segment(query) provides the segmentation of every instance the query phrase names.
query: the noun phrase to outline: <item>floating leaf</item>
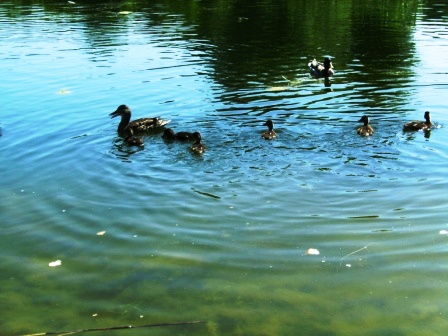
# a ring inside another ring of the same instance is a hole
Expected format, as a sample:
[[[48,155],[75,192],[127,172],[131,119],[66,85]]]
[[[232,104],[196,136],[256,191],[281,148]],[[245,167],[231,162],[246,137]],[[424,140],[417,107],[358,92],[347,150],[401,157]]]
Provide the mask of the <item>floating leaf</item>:
[[[61,265],[62,264],[61,260],[55,260],[57,261],[50,262],[49,265],[51,267],[56,267]]]
[[[63,95],[68,94],[72,93],[71,92],[70,90],[66,89],[62,89],[58,91],[57,94]]]
[[[285,91],[290,89],[290,87],[288,86],[279,86],[275,87],[271,87],[267,88],[267,91],[272,92],[280,92]]]
[[[99,231],[101,232],[97,232],[97,235],[101,236],[105,234],[107,232],[105,231]]]
[[[319,250],[318,250],[314,248],[311,248],[307,250],[306,253],[308,255],[318,255],[320,254]]]

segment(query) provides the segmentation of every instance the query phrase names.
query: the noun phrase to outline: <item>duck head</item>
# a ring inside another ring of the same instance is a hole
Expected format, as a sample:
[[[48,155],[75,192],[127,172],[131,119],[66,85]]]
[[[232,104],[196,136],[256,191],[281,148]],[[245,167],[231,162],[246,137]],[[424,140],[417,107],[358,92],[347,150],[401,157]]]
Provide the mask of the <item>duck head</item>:
[[[431,123],[430,112],[428,111],[427,110],[424,114],[424,116],[426,123]]]
[[[114,117],[126,115],[131,113],[130,108],[126,105],[122,104],[113,112],[109,114],[111,117],[112,118],[116,118]]]
[[[362,122],[365,124],[363,125],[368,125],[369,123],[369,117],[365,115],[363,116],[362,116],[358,122]]]
[[[272,131],[274,126],[274,124],[272,120],[270,119],[268,119],[263,125],[263,126],[267,126],[270,131]]]
[[[202,138],[200,133],[198,132],[194,132],[192,135],[193,139],[196,140],[196,143],[200,143]]]
[[[324,63],[324,68],[327,70],[331,69],[332,68],[333,68],[331,59],[332,58],[329,57],[325,58]]]
[[[170,128],[169,128],[165,130],[163,135],[162,136],[163,139],[174,139],[175,135],[174,131]]]

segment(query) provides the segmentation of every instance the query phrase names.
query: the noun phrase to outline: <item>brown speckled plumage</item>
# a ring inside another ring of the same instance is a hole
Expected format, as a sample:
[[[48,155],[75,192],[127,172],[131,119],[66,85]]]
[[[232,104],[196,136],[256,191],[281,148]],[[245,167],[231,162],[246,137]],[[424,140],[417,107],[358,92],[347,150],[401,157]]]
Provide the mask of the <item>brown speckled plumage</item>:
[[[194,132],[193,135],[193,137],[195,141],[190,148],[190,150],[197,154],[201,154],[205,152],[206,147],[201,141],[202,138],[200,133],[198,132]]]
[[[262,137],[267,140],[269,140],[274,139],[277,135],[275,131],[273,129],[274,125],[272,120],[270,119],[268,119],[263,125],[268,127],[268,131],[266,131],[262,133]]]
[[[360,120],[357,122],[363,122],[364,124],[364,125],[358,128],[357,131],[358,134],[364,136],[369,136],[373,135],[374,131],[370,124],[369,123],[369,117],[367,116],[362,116]]]
[[[411,131],[426,130],[430,130],[433,125],[431,121],[430,112],[426,111],[424,114],[425,121],[413,121],[406,123],[403,127],[403,131]]]
[[[149,118],[143,118],[132,121],[130,121],[131,117],[131,111],[128,106],[124,105],[120,105],[114,112],[110,113],[111,119],[121,115],[121,120],[118,127],[117,132],[121,135],[131,135],[133,134],[144,133],[164,126],[171,121],[169,120],[162,120],[157,117]]]

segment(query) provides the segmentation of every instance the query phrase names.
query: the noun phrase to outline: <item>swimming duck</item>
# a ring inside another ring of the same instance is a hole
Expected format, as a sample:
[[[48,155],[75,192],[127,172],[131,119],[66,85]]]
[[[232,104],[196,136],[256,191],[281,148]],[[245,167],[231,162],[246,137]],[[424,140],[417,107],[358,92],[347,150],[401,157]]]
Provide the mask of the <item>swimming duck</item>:
[[[332,59],[328,57],[324,59],[324,63],[317,62],[316,58],[312,61],[308,63],[311,75],[317,77],[323,77],[327,78],[333,76],[334,74],[333,66],[331,60]]]
[[[430,112],[428,111],[427,110],[424,114],[425,121],[413,121],[406,123],[403,127],[403,131],[411,131],[426,130],[430,130],[433,125],[432,121],[431,123]]]
[[[162,120],[157,117],[149,118],[143,118],[135,120],[130,123],[131,116],[131,112],[130,108],[126,105],[120,105],[114,112],[110,113],[111,119],[121,115],[121,120],[118,127],[117,132],[122,135],[125,134],[129,134],[146,132],[162,127],[171,121],[169,120]]]
[[[262,133],[262,137],[267,140],[270,140],[276,137],[276,133],[273,129],[274,124],[272,120],[270,119],[269,119],[262,125],[268,127],[268,131],[266,131]]]
[[[163,139],[168,140],[191,141],[194,140],[194,133],[188,132],[179,132],[175,133],[171,128],[169,128],[165,130],[163,135],[162,136]]]
[[[193,134],[193,138],[195,141],[190,148],[190,150],[194,152],[194,153],[201,154],[205,151],[206,147],[201,141],[201,134],[198,132],[194,132]]]
[[[124,140],[125,143],[130,146],[135,146],[144,147],[144,142],[142,138],[135,137],[131,135],[129,135],[125,137]]]
[[[358,122],[363,122],[364,124],[364,125],[358,128],[357,131],[358,134],[364,136],[369,136],[373,134],[375,132],[369,123],[369,117],[365,115],[363,116],[362,116]]]

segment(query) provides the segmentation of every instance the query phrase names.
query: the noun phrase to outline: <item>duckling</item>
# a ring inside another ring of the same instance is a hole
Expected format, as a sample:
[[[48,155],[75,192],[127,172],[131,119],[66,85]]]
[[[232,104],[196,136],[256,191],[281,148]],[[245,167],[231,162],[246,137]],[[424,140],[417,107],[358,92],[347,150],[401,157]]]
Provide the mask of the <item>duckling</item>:
[[[326,57],[328,58],[325,58],[324,63],[317,62],[317,61],[318,60],[314,59],[308,63],[311,75],[317,77],[323,77],[327,78],[333,76],[334,72],[332,62],[330,57]]]
[[[125,137],[124,140],[125,143],[130,146],[135,146],[144,147],[144,142],[142,138],[135,137],[131,135],[129,135]]]
[[[165,130],[163,135],[162,136],[163,139],[168,140],[177,140],[185,142],[194,140],[194,136],[192,135],[195,133],[187,132],[180,132],[174,133],[174,131],[170,128],[169,128]]]
[[[427,110],[424,114],[425,121],[413,121],[406,123],[403,127],[403,131],[414,131],[423,130],[427,131],[430,130],[433,125],[432,121],[431,123],[430,112],[428,111]]]
[[[194,132],[193,134],[193,138],[195,141],[190,148],[190,150],[197,154],[201,154],[205,151],[206,147],[201,141],[202,138],[200,133],[198,132]]]
[[[157,117],[147,118],[143,118],[135,120],[130,123],[131,116],[131,112],[130,108],[126,105],[120,105],[114,112],[110,113],[111,119],[121,115],[121,120],[118,127],[117,132],[121,135],[126,135],[136,133],[140,133],[145,132],[165,126],[171,120],[162,120]]]
[[[374,131],[370,124],[369,123],[369,117],[365,115],[363,116],[362,116],[358,122],[363,122],[364,124],[364,125],[358,128],[357,131],[358,134],[364,136],[369,136],[373,135]]]
[[[262,125],[268,127],[268,131],[266,131],[262,133],[262,137],[267,140],[269,140],[274,139],[277,135],[275,131],[273,130],[274,124],[272,120],[270,119],[269,119]]]

